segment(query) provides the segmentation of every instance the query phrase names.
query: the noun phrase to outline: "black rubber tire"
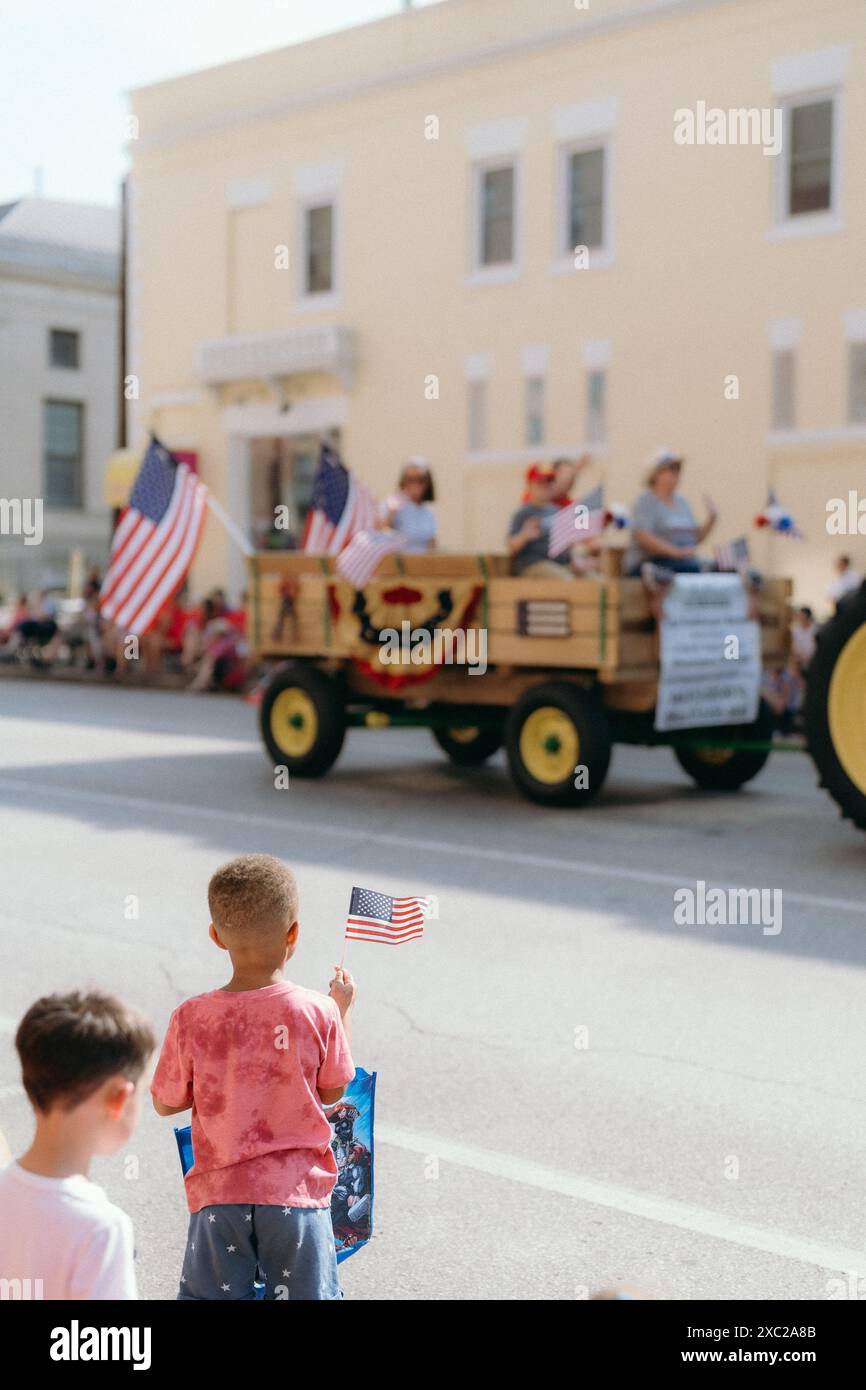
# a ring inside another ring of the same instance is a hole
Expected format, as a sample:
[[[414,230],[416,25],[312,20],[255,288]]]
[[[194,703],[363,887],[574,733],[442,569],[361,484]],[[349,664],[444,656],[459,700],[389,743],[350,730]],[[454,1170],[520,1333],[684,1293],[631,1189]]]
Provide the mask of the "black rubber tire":
[[[510,711],[505,730],[505,745],[513,783],[527,799],[541,805],[583,807],[600,792],[609,768],[612,746],[611,730],[607,714],[596,693],[567,682],[550,681],[531,687],[520,696]],[[550,705],[562,711],[574,725],[579,739],[578,765],[586,767],[586,787],[575,787],[575,769],[558,782],[552,783],[537,779],[525,765],[520,747],[521,732],[529,716],[539,709]]]
[[[850,820],[859,829],[866,830],[866,795],[851,779],[836,754],[828,717],[828,704],[830,685],[839,656],[849,640],[866,622],[866,584],[858,591],[843,601],[835,614],[818,632],[816,650],[806,673],[806,695],[804,707],[804,721],[808,750],[816,766],[820,784],[838,804],[842,816]]]
[[[771,750],[734,750],[727,761],[718,763],[705,761],[696,748],[674,747],[675,757],[685,772],[703,789],[719,791],[735,791],[759,774],[768,760]],[[775,723],[773,713],[765,701],[761,700],[757,718],[753,724],[694,731],[696,735],[703,732],[712,744],[723,743],[726,738],[755,742],[772,740]]]
[[[275,766],[285,766],[291,775],[312,778],[324,775],[334,764],[342,748],[346,729],[345,707],[341,691],[334,680],[314,667],[299,665],[278,670],[266,686],[259,713],[260,732],[269,756]],[[317,727],[314,740],[309,750],[302,755],[292,755],[279,745],[273,731],[273,710],[278,697],[284,692],[295,687],[309,697],[315,708]]]
[[[503,741],[503,731],[501,727],[490,725],[479,726],[473,739],[469,742],[452,737],[451,731],[444,727],[432,727],[431,732],[436,743],[445,752],[452,763],[458,766],[480,766],[501,748]]]

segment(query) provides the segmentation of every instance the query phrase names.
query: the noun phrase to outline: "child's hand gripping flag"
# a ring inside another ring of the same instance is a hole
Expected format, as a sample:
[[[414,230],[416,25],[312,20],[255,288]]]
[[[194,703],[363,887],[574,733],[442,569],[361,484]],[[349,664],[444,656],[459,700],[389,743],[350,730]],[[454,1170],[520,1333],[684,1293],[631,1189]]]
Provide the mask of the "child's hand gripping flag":
[[[422,935],[428,908],[428,899],[424,897],[407,897],[393,898],[388,895],[364,888],[353,887],[351,895],[346,931],[346,941],[353,939],[371,941],[386,944],[399,944]]]

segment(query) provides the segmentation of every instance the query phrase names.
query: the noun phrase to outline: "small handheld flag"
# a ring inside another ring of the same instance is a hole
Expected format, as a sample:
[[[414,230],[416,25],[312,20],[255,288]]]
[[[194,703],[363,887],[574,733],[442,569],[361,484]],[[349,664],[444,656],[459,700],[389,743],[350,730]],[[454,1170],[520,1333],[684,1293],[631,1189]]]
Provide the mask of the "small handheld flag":
[[[554,518],[550,527],[548,551],[549,558],[555,558],[579,542],[595,538],[603,532],[610,518],[604,506],[603,491],[600,485],[580,501],[562,508]]]
[[[364,888],[353,887],[351,895],[346,931],[346,940],[364,940],[386,944],[402,944],[411,939],[422,935],[426,917],[425,910],[427,903],[427,897],[409,897],[393,898],[388,895]]]
[[[405,549],[405,538],[393,530],[371,531],[364,530],[357,533],[337,558],[336,569],[343,579],[359,590],[365,586],[375,571],[382,556]]]
[[[732,541],[723,543],[715,547],[715,558],[718,572],[742,572],[749,564],[749,551],[748,542],[745,537],[739,537]]]

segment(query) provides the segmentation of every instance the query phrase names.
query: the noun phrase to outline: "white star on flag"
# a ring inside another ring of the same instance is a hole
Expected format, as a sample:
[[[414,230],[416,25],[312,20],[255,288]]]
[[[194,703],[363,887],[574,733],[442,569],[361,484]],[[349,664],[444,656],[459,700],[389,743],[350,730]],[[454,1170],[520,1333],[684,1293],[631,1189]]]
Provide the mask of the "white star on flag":
[[[365,940],[385,944],[401,944],[423,933],[429,899],[425,897],[409,897],[393,898],[388,895],[364,888],[352,887],[345,939]]]

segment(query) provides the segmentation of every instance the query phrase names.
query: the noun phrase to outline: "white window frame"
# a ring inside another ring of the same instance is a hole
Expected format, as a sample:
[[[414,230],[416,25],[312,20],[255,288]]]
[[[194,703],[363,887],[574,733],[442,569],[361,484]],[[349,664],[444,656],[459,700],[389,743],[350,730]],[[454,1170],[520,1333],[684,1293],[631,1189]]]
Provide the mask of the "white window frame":
[[[775,105],[782,109],[783,130],[782,151],[773,159],[772,224],[767,233],[767,239],[772,241],[837,232],[843,230],[842,175],[844,160],[844,92],[850,57],[850,46],[838,46],[798,53],[773,60],[770,69],[770,83]],[[830,208],[813,214],[789,214],[788,207],[789,162],[791,115],[793,108],[826,100],[833,101],[833,131]]]
[[[553,269],[555,273],[586,273],[576,267],[574,261],[574,247],[566,245],[570,205],[569,192],[569,166],[572,155],[602,149],[604,158],[602,241],[600,246],[588,248],[588,270],[610,267],[614,259],[612,210],[614,145],[612,132],[603,131],[560,144],[556,151],[555,196],[555,237]]]
[[[781,154],[775,158],[774,219],[773,234],[775,238],[818,235],[842,230],[841,184],[843,98],[841,90],[837,88],[795,94],[781,102],[783,135]],[[832,130],[830,208],[810,213],[791,214],[788,206],[792,113],[794,109],[827,101],[832,103]]]
[[[466,382],[466,452],[472,454],[483,452],[487,445],[488,431],[488,381],[486,377],[467,377]]]
[[[466,386],[466,453],[471,456],[483,453],[487,446],[489,419],[489,382],[491,370],[491,358],[488,352],[478,352],[467,355],[464,362],[464,374]],[[481,416],[480,425],[481,444],[473,443],[472,406],[476,388],[480,393]]]
[[[297,249],[295,272],[295,299],[293,307],[295,311],[327,311],[339,306],[342,280],[342,166],[337,163],[296,168],[294,176],[295,198],[295,231],[294,244]],[[309,292],[306,287],[307,246],[307,215],[310,210],[324,205],[330,205],[332,209],[332,288],[327,291]]]
[[[472,237],[469,284],[475,286],[510,283],[520,277],[521,270],[522,248],[522,175],[520,154],[512,152],[476,160],[472,166],[472,201],[471,232]],[[481,260],[481,241],[483,222],[483,182],[485,173],[511,167],[513,172],[512,243],[512,261],[486,266]]]
[[[797,386],[799,364],[797,347],[792,345],[781,347],[771,347],[771,364],[770,431],[772,435],[793,433],[797,430],[798,411]],[[790,390],[790,421],[781,422],[777,417],[777,407],[780,403],[778,398],[779,372],[782,360],[790,362],[791,369]]]

